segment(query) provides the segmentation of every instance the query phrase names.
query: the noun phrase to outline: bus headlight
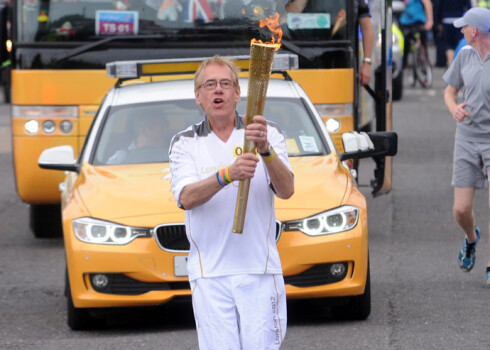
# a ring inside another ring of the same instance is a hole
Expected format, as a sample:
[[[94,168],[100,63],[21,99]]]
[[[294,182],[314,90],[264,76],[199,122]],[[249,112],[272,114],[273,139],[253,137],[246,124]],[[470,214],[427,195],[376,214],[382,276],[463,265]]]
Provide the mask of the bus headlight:
[[[73,226],[74,232],[77,238],[82,241],[88,243],[102,244],[123,245],[127,244],[138,237],[151,237],[151,228],[140,228],[127,226],[101,220],[86,217],[74,220],[73,221]]]
[[[308,235],[313,236],[332,234],[347,231],[356,226],[359,216],[359,208],[352,206],[343,206],[304,219],[291,221],[284,223],[285,231],[293,231],[298,230]]]
[[[54,121],[50,120],[47,120],[43,122],[42,127],[44,133],[48,134],[52,134],[56,129],[56,125]]]
[[[326,125],[327,130],[331,133],[335,133],[336,132],[340,129],[341,125],[340,121],[338,119],[334,118],[331,118],[327,120]]]
[[[60,128],[61,132],[65,134],[69,134],[73,129],[73,123],[69,120],[63,120],[60,124]]]
[[[67,134],[73,131],[74,126],[73,124],[78,117],[78,106],[36,106],[12,105],[12,117],[15,119],[19,118],[26,119],[24,126],[26,132],[31,135],[38,133],[40,129],[46,134],[52,135],[58,126],[59,126],[61,132]]]
[[[39,123],[35,120],[27,120],[29,121],[25,122],[24,127],[25,131],[30,134],[36,134],[39,130]]]

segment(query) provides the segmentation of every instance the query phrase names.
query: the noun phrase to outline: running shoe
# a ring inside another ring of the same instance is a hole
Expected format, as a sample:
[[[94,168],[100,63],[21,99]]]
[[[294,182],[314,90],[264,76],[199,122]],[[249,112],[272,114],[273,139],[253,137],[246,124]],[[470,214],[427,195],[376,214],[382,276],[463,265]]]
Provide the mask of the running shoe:
[[[475,232],[477,237],[475,241],[469,244],[466,238],[464,242],[462,249],[459,254],[458,261],[460,269],[466,272],[471,271],[474,265],[475,261],[475,249],[480,237],[480,231],[478,227],[475,227]]]

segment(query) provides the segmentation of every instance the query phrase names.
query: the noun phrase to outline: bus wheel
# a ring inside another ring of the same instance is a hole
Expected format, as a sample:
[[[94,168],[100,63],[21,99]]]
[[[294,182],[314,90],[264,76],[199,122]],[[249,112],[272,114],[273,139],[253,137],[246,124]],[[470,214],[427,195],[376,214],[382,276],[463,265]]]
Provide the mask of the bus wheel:
[[[367,273],[366,284],[364,294],[356,296],[350,298],[349,302],[345,305],[337,307],[333,307],[331,310],[332,314],[336,319],[343,320],[365,320],[369,315],[371,311],[371,300],[370,277],[370,269],[368,264],[368,269]]]
[[[60,237],[62,236],[61,213],[61,208],[59,204],[42,205],[38,205],[30,204],[30,227],[33,233],[36,238],[49,238]]]

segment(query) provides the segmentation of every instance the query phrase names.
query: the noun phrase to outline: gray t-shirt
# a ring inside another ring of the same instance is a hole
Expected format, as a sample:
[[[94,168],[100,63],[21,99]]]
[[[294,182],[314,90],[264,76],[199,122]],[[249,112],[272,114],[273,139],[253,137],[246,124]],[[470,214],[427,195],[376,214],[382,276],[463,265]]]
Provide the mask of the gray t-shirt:
[[[463,100],[466,104],[465,110],[470,114],[470,118],[465,118],[463,122],[458,123],[457,128],[457,138],[463,140],[474,142],[485,142],[490,143],[490,54],[488,54],[482,62],[478,51],[469,45],[460,50],[460,51],[443,76],[444,81],[458,90],[463,88]]]

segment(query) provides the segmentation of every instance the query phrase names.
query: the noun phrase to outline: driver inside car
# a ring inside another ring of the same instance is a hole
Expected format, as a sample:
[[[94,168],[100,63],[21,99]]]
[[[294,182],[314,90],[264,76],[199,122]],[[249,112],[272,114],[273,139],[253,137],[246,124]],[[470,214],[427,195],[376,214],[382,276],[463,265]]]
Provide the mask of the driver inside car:
[[[168,128],[166,118],[156,115],[144,115],[134,118],[135,123],[134,132],[135,137],[131,143],[125,148],[119,150],[108,159],[106,164],[112,165],[119,164],[142,163],[163,161],[167,154],[171,136],[168,136]]]

